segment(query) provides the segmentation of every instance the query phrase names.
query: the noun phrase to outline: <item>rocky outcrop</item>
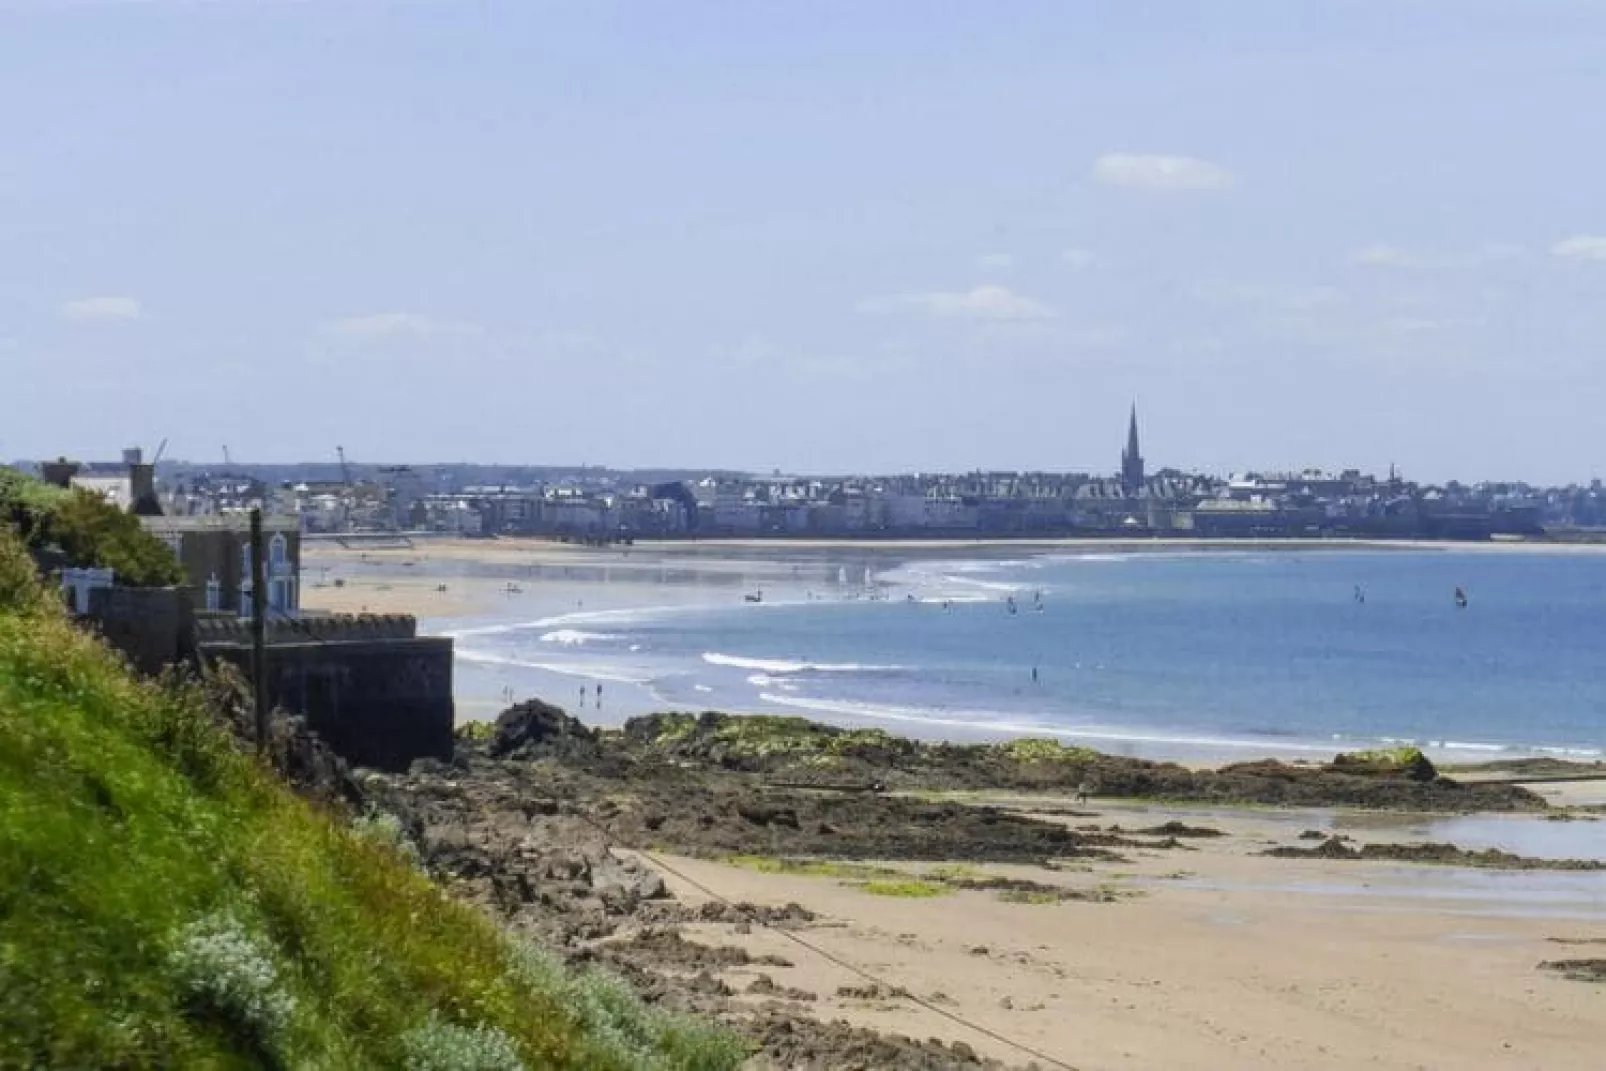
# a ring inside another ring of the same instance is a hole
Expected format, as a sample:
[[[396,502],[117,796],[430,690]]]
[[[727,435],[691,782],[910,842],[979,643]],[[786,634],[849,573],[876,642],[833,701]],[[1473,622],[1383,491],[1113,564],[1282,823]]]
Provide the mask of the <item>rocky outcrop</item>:
[[[343,809],[354,815],[362,811],[367,800],[348,763],[311,729],[305,718],[276,710],[270,716],[267,757],[270,764],[298,795],[323,805]],[[205,695],[216,717],[226,725],[242,749],[255,747],[255,716],[250,686],[242,673],[230,663],[219,663],[210,667],[204,680]]]
[[[593,758],[598,754],[597,733],[559,708],[538,700],[530,700],[509,708],[498,717],[493,733],[486,746],[487,754],[493,758],[530,759],[544,757]]]
[[[1336,772],[1357,776],[1402,778],[1423,783],[1436,781],[1439,776],[1437,770],[1421,751],[1415,748],[1407,748],[1394,751],[1350,753],[1336,754],[1330,768]]]
[[[1194,770],[1175,764],[1108,755],[1047,740],[1017,740],[999,744],[922,743],[872,729],[843,729],[798,718],[707,714],[656,714],[628,722],[622,733],[605,734],[598,740],[603,751],[635,762],[668,761],[681,768],[737,771],[759,775],[772,786],[870,790],[997,790],[1073,794],[1085,789],[1094,796],[1125,798],[1138,797],[1194,802],[1445,812],[1545,810],[1544,798],[1518,785],[1459,782],[1443,776],[1416,749],[1340,756],[1329,764],[1294,764],[1271,760],[1234,764],[1215,770]]]
[[[1515,870],[1606,871],[1606,861],[1571,859],[1552,859],[1521,856],[1496,849],[1469,850],[1445,843],[1378,843],[1355,846],[1348,839],[1334,836],[1310,848],[1283,846],[1268,850],[1263,854],[1284,858],[1313,858],[1405,862],[1488,869]]]

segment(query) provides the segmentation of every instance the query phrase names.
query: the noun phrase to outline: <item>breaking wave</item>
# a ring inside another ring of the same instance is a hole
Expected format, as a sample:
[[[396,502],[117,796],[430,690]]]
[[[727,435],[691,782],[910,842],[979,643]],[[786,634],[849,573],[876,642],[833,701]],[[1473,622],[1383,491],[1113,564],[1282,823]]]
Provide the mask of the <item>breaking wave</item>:
[[[898,666],[849,663],[817,663],[772,659],[749,658],[715,652],[706,652],[701,655],[703,661],[711,665],[755,671],[762,674],[785,675],[814,672],[819,673],[894,672],[903,668]]]
[[[583,645],[590,642],[605,642],[618,640],[624,638],[616,634],[592,632],[574,629],[561,629],[543,634],[540,638],[540,642],[560,644],[570,646]]]

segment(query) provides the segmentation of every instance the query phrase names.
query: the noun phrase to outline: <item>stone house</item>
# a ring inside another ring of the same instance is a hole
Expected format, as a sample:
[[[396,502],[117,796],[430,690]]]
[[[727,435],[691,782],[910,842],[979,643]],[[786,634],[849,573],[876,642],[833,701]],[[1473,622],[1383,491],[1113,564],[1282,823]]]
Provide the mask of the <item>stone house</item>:
[[[173,549],[186,574],[188,588],[196,610],[250,617],[252,603],[249,516],[242,513],[198,516],[160,516],[140,518],[146,529]],[[266,545],[264,567],[269,615],[278,618],[298,616],[300,607],[301,535],[299,520],[292,516],[264,516],[262,523]]]

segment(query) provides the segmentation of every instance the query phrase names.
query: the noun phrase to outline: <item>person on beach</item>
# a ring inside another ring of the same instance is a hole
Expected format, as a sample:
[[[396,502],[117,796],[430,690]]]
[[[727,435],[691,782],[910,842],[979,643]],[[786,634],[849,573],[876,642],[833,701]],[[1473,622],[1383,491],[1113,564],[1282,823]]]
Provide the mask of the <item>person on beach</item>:
[[[1089,802],[1090,796],[1093,790],[1092,784],[1089,781],[1085,780],[1078,784],[1075,802],[1080,804]]]
[[[581,709],[584,709],[587,689],[585,685],[581,685],[579,691],[580,698],[579,699],[579,705]]]
[[[595,707],[600,710],[602,703],[603,684],[599,681],[595,686]]]

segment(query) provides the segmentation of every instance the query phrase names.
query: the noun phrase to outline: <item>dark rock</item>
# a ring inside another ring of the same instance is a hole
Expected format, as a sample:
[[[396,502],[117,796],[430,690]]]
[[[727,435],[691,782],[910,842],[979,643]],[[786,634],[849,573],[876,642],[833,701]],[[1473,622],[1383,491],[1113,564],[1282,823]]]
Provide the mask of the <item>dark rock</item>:
[[[746,992],[757,995],[763,995],[799,1001],[814,1001],[818,998],[814,993],[793,987],[777,985],[769,975],[760,974],[747,988]]]
[[[1329,837],[1320,844],[1309,849],[1286,846],[1275,847],[1263,853],[1268,856],[1288,858],[1308,858],[1353,859],[1359,858],[1359,853],[1345,844],[1343,840],[1337,837]]]
[[[1368,844],[1356,849],[1345,842],[1349,838],[1334,836],[1309,849],[1290,846],[1272,848],[1262,854],[1285,858],[1318,858],[1404,862],[1507,870],[1606,871],[1606,861],[1573,859],[1548,859],[1520,856],[1495,849],[1473,851],[1442,843],[1398,844],[1394,843]]]
[[[1397,752],[1368,752],[1336,755],[1330,766],[1333,771],[1351,775],[1380,777],[1399,777],[1418,782],[1432,782],[1438,778],[1437,770],[1420,750],[1410,748]]]
[[[1606,983],[1606,959],[1569,959],[1567,960],[1545,961],[1539,964],[1540,969],[1556,972],[1571,980],[1595,983]]]
[[[742,802],[737,804],[736,810],[739,815],[748,821],[761,826],[778,825],[794,829],[798,828],[798,817],[793,809],[766,805],[761,803]]]
[[[1137,834],[1174,838],[1214,838],[1226,835],[1222,830],[1199,826],[1190,826],[1180,821],[1172,820],[1157,826],[1134,830]]]
[[[530,700],[510,708],[498,716],[493,734],[485,750],[493,758],[517,757],[530,758],[544,755],[565,756],[595,756],[597,752],[596,732],[558,708],[539,700]]]
[[[895,1000],[910,997],[908,991],[902,987],[887,986],[880,983],[872,983],[862,986],[839,986],[835,994],[841,998],[871,1001]]]
[[[280,714],[271,722],[269,747],[272,764],[300,795],[325,804],[348,807],[355,812],[361,809],[365,798],[363,790],[354,778],[346,761],[337,754],[309,727],[305,718]]]

